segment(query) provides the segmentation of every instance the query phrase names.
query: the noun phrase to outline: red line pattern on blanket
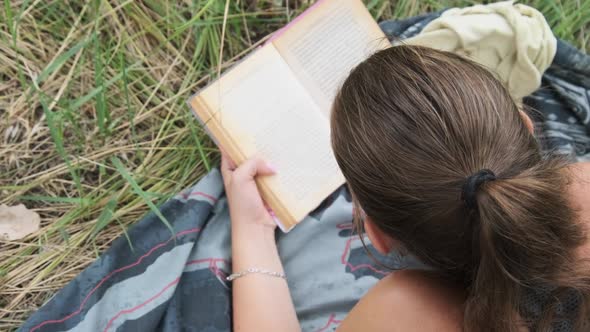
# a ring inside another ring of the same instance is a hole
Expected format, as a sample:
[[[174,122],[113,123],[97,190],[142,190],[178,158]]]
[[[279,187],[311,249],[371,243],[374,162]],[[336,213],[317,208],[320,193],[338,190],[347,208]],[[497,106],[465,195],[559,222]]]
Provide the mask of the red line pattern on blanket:
[[[328,321],[325,326],[314,332],[322,332],[327,330],[333,324],[337,325],[341,323],[343,321],[335,319],[335,315],[333,312],[330,316]]]
[[[180,276],[168,284],[161,290],[157,293],[142,303],[136,306],[129,309],[125,309],[120,311],[108,321],[107,325],[103,331],[103,332],[107,332],[112,325],[116,319],[125,314],[129,314],[143,307],[156,299],[162,295],[171,287],[175,285],[180,281]],[[217,262],[230,263],[226,260],[221,258],[204,258],[206,259],[193,260],[189,261],[184,265],[186,266],[208,262],[211,272],[220,277],[224,277],[227,275],[217,267]]]
[[[352,229],[353,227],[353,223],[347,222],[345,223],[341,223],[336,225],[337,228],[340,229]]]
[[[112,325],[116,319],[125,314],[131,313],[143,307],[149,303],[153,301],[165,293],[166,290],[175,285],[180,281],[180,276],[165,286],[164,288],[144,302],[132,308],[119,311],[116,315],[111,318],[108,323],[103,332],[107,332]],[[227,260],[220,258],[204,258],[206,259],[193,260],[186,263],[185,266],[203,263],[208,262],[211,272],[220,277],[225,277],[225,273],[220,270],[217,266],[217,262],[221,262],[228,263]]]
[[[215,197],[210,195],[203,192],[191,192],[187,193],[181,193],[181,195],[185,200],[193,196],[200,196],[206,198],[212,202],[214,204],[216,203],[218,199]]]
[[[60,319],[54,320],[46,320],[35,326],[29,331],[32,332],[48,324],[61,323],[79,314],[80,313],[92,294],[105,282],[116,274],[131,268],[140,264],[146,257],[150,256],[153,252],[162,247],[167,245],[176,238],[180,236],[192,233],[196,233],[200,231],[200,228],[193,228],[178,233],[172,238],[153,247],[145,254],[141,256],[138,260],[133,263],[115,270],[110,273],[106,276],[102,278],[98,284],[89,292],[81,303],[78,309],[70,314]]]
[[[355,271],[362,268],[367,268],[375,272],[380,274],[387,275],[389,272],[381,270],[369,264],[362,264],[354,265],[347,260],[350,253],[352,241],[359,240],[358,237],[351,237],[347,240],[344,251],[341,257],[341,263],[350,268],[351,272]],[[352,224],[338,224],[336,228],[343,229],[352,228]],[[347,225],[351,225],[348,228]]]
[[[186,266],[203,263],[208,262],[210,271],[215,275],[223,279],[228,275],[218,267],[217,264],[219,262],[224,263],[229,265],[229,261],[226,260],[222,258],[203,258],[205,259],[192,260],[187,262],[185,265]]]
[[[112,325],[116,319],[125,314],[128,314],[133,312],[141,308],[154,300],[160,296],[167,290],[178,283],[180,279],[180,277],[178,277],[167,285],[161,290],[156,294],[151,297],[147,300],[140,304],[134,307],[129,309],[125,309],[120,311],[114,316],[109,320],[103,332],[107,332],[108,330]]]

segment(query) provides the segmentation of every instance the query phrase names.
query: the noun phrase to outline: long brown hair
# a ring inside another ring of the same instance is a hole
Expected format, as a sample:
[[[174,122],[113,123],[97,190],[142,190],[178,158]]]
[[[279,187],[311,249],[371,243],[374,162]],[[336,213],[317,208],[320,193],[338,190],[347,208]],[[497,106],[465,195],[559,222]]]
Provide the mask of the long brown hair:
[[[566,161],[556,156],[542,154],[538,143],[521,118],[518,107],[505,88],[490,72],[473,62],[454,54],[422,47],[401,45],[378,52],[352,70],[335,98],[331,121],[333,151],[357,204],[381,231],[398,240],[412,253],[450,279],[462,284],[466,290],[464,328],[468,331],[517,331],[523,324],[534,330],[549,330],[557,318],[556,309],[566,296],[574,296],[578,306],[570,320],[574,322],[577,330],[589,330],[589,268],[576,259],[573,251],[585,242],[586,234],[566,195],[569,178],[565,169]],[[461,199],[462,188],[467,178],[482,169],[490,169],[497,180],[483,183],[476,192],[476,206],[470,210]],[[521,305],[524,295],[541,289],[551,293],[544,312],[528,320]]]

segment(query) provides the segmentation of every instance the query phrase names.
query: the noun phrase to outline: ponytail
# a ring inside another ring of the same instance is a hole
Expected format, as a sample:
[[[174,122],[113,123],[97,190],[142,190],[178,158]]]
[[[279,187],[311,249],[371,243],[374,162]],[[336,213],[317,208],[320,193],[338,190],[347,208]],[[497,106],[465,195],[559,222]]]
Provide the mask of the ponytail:
[[[553,325],[565,320],[578,322],[578,331],[588,331],[589,317],[580,304],[588,301],[588,270],[580,277],[579,263],[572,253],[587,240],[567,199],[567,178],[564,171],[564,162],[557,159],[547,159],[518,175],[485,183],[477,192],[477,213],[468,213],[470,219],[478,224],[476,231],[478,240],[473,242],[473,251],[479,253],[479,262],[474,268],[472,281],[466,305],[465,318],[466,330],[517,331],[525,326],[536,331],[553,331]],[[535,312],[535,306],[546,308],[545,312]],[[571,303],[578,304],[578,308],[566,308]],[[491,322],[490,317],[505,317]],[[547,302],[543,303],[526,303],[527,298],[530,302]],[[539,295],[539,290],[548,293]],[[563,317],[555,317],[557,313]]]

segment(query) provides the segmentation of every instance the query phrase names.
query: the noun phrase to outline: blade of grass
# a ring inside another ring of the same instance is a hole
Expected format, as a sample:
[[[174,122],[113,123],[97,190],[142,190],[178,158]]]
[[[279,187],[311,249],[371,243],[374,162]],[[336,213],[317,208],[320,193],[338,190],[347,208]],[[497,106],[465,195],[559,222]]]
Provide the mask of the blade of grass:
[[[132,252],[134,249],[132,241],[128,234],[127,229],[123,223],[118,219],[120,218],[117,218],[115,219],[121,228],[124,235],[127,240],[129,246]]]
[[[200,9],[190,20],[183,24],[179,26],[173,36],[175,39],[175,37],[183,32],[188,29],[196,23],[198,23],[200,18],[204,15],[209,8],[209,7],[215,3],[215,0],[208,0]]]
[[[63,134],[61,129],[61,125],[59,124],[54,112],[49,109],[44,95],[41,95],[40,102],[46,118],[46,122],[57,151],[60,156],[64,161],[70,173],[78,191],[79,196],[83,196],[83,191],[81,182],[80,177],[77,170],[72,165],[69,157],[65,149],[64,144]],[[36,91],[40,92],[35,84]]]
[[[10,0],[4,0],[4,4],[6,23],[8,27],[9,31],[14,40],[15,36],[16,38],[15,32],[15,28],[14,24],[13,15],[10,3]]]
[[[101,134],[106,135],[108,134],[108,125],[110,121],[110,118],[105,97],[104,80],[104,70],[100,35],[100,12],[101,0],[94,1],[96,17],[95,18],[93,35],[94,49],[94,60],[95,86],[101,87],[98,94],[96,96],[96,102],[95,107],[98,127]]]
[[[137,135],[134,121],[135,115],[132,109],[130,100],[129,95],[127,69],[125,58],[122,53],[119,53],[119,58],[120,72],[122,75],[122,87],[124,96],[125,106],[127,110],[127,115],[129,123],[129,127],[131,132],[131,139],[135,145],[136,151],[141,161],[143,161],[143,152],[139,149]]]
[[[77,110],[81,107],[87,102],[93,99],[99,94],[104,92],[108,88],[116,82],[121,79],[123,74],[119,73],[104,83],[103,82],[102,86],[93,88],[89,93],[73,101],[70,107],[73,111]]]
[[[81,49],[85,47],[89,43],[90,39],[86,38],[78,43],[55,59],[54,61],[47,66],[45,68],[39,75],[35,81],[35,85],[40,85],[47,77],[60,68],[74,55]]]
[[[17,62],[17,71],[19,79],[22,89],[25,89],[28,85],[23,72],[20,62],[20,51],[17,46],[17,31],[18,17],[16,21],[14,18],[9,0],[4,0],[6,24],[7,24],[12,38],[12,47],[17,55],[16,64]]]
[[[225,38],[225,34],[227,22],[227,18],[229,10],[229,5],[230,1],[226,0],[224,10],[224,18],[223,20],[221,33],[219,53],[218,57],[217,72],[217,76],[218,78],[221,74],[221,68],[224,51]]]
[[[97,234],[107,226],[112,221],[114,212],[116,207],[118,203],[118,195],[113,195],[115,196],[111,197],[104,207],[95,224],[90,235],[90,239],[94,241]]]
[[[208,173],[211,169],[211,168],[209,160],[205,153],[203,146],[203,144],[200,139],[197,131],[197,127],[194,124],[194,122],[191,122],[192,118],[192,112],[189,113],[191,114],[187,114],[188,119],[187,122],[191,124],[189,126],[191,135],[197,147],[197,150],[201,159],[202,160],[207,171]],[[189,108],[191,107],[189,103]]]
[[[56,197],[36,195],[23,195],[19,197],[20,200],[37,201],[56,203],[73,203],[83,205],[88,205],[90,202],[90,200],[84,198],[64,197]]]
[[[108,134],[108,123],[110,122],[109,115],[106,104],[103,72],[104,68],[103,68],[101,52],[100,41],[97,30],[95,30],[93,34],[94,50],[93,55],[94,57],[95,85],[101,88],[96,95],[96,102],[95,107],[98,127],[101,134],[106,135]]]
[[[173,236],[174,234],[174,229],[164,215],[160,211],[152,202],[147,195],[141,188],[131,175],[126,169],[123,165],[119,158],[115,157],[111,157],[111,161],[117,170],[130,185],[135,193],[142,198],[145,203],[150,209],[163,223],[170,231]]]
[[[70,236],[68,232],[63,228],[59,228],[58,230],[62,238],[66,244],[67,245],[69,246],[70,244]]]

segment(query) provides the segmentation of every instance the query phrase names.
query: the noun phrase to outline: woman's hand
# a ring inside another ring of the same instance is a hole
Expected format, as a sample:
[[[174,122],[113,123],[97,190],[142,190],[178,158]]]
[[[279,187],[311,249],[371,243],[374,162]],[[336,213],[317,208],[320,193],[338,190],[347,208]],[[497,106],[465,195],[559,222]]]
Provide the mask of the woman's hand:
[[[226,156],[222,154],[221,169],[229,205],[231,219],[232,255],[232,269],[234,273],[244,271],[250,268],[260,268],[275,272],[284,273],[275,241],[275,234],[276,224],[260,196],[258,189],[254,180],[256,176],[265,176],[275,174],[275,170],[260,158],[253,158],[246,161],[239,167],[235,167]],[[290,295],[287,282],[283,279],[260,274],[253,273],[234,280],[232,288],[233,324],[235,331],[290,331],[297,332],[301,331]]]
[[[243,164],[236,168],[235,166],[226,155],[222,153],[221,171],[223,177],[226,194],[228,200],[232,226],[233,230],[244,229],[262,228],[266,231],[274,233],[276,225],[268,209],[260,196],[257,186],[254,180],[256,176],[263,176],[275,174],[276,170],[262,159],[258,158],[253,158],[246,160]]]

